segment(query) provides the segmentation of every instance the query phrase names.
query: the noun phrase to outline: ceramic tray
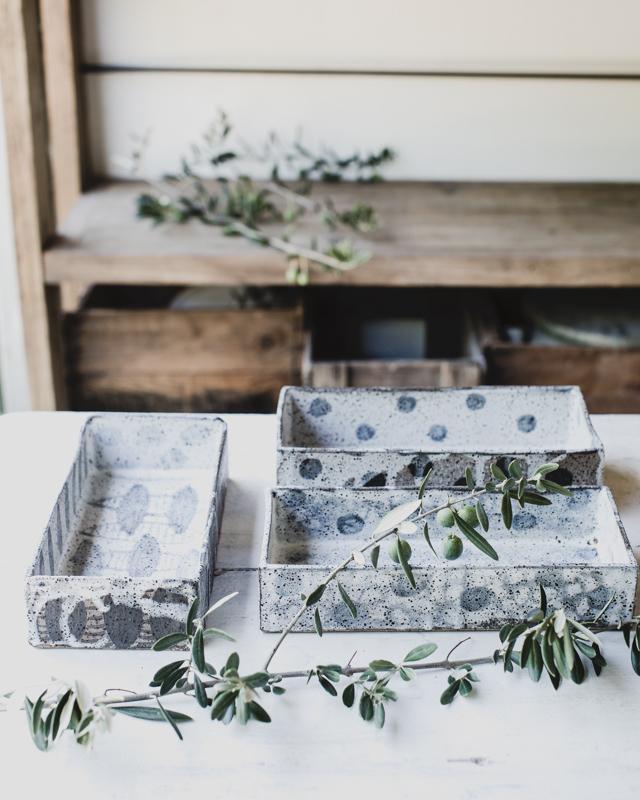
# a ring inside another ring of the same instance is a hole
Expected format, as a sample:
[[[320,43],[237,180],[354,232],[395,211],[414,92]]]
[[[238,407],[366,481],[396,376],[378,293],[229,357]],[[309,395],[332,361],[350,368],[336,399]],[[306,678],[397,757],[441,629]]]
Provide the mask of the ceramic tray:
[[[287,486],[384,487],[400,488],[417,485],[429,463],[434,465],[431,486],[464,485],[464,469],[469,466],[478,482],[488,477],[488,465],[500,456],[517,457],[529,470],[549,460],[559,462],[560,468],[551,478],[566,485],[601,485],[603,448],[591,425],[581,393],[578,387],[480,387],[472,389],[320,389],[283,387],[278,407],[278,484]]]
[[[205,609],[210,595],[214,558],[223,507],[227,471],[226,424],[215,417],[143,414],[135,415],[111,414],[91,417],[84,426],[76,458],[54,508],[27,579],[26,590],[30,643],[40,647],[147,648],[161,635],[180,628],[191,600],[198,594]]]
[[[496,563],[468,543],[458,561],[437,560],[420,535],[406,537],[413,547],[412,563],[418,590],[412,590],[401,568],[389,559],[383,546],[376,575],[368,560],[365,567],[349,567],[339,579],[359,608],[357,618],[352,619],[332,583],[321,600],[321,614],[325,630],[383,630],[492,629],[524,617],[539,603],[538,583],[543,582],[551,605],[562,605],[579,619],[591,618],[614,596],[602,620],[612,624],[632,614],[638,570],[608,488],[574,489],[569,499],[555,494],[552,506],[528,506],[514,514],[512,531],[505,530],[499,520],[499,495],[488,495],[484,502],[490,518],[489,539],[501,558]],[[415,491],[380,489],[317,489],[281,488],[270,492],[264,542],[260,565],[261,626],[264,631],[280,631],[300,605],[301,593],[308,594],[335,565],[368,540],[379,519],[394,506],[415,498]],[[428,504],[436,506],[461,489],[447,491],[431,490]],[[436,549],[447,530],[432,522],[431,530]],[[312,614],[306,614],[297,629],[312,630]]]

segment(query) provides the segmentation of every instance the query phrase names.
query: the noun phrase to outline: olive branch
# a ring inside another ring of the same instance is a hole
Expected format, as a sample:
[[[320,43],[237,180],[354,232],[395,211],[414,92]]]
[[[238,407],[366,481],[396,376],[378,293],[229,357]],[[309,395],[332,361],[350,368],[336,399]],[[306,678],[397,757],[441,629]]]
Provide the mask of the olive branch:
[[[297,137],[292,144],[283,143],[274,133],[270,134],[264,147],[259,152],[240,142],[233,142],[233,128],[226,114],[221,112],[199,145],[193,145],[189,156],[182,159],[180,171],[150,184],[150,189],[137,197],[137,216],[156,223],[181,223],[194,219],[205,225],[219,227],[225,236],[235,236],[282,253],[288,264],[286,275],[290,282],[305,286],[309,281],[311,267],[339,273],[350,271],[369,259],[369,253],[357,246],[351,235],[365,236],[377,228],[378,220],[374,207],[359,203],[349,208],[338,209],[331,198],[311,198],[314,182],[334,183],[347,179],[363,182],[381,181],[380,169],[396,157],[389,147],[364,155],[357,152],[343,158],[328,148],[315,154]],[[296,239],[296,226],[305,217],[311,217],[324,227],[329,240],[325,247],[320,247],[315,237],[304,244]],[[257,183],[242,172],[249,161],[268,165],[269,181]],[[148,141],[142,137],[132,156],[132,172],[137,169]],[[268,231],[264,226],[279,225],[282,230],[277,234]],[[239,171],[237,175],[229,177],[229,168],[236,166]],[[208,181],[202,175],[204,168],[213,175]]]
[[[424,539],[435,555],[427,518],[435,514],[443,527],[456,529],[469,543],[494,560],[499,558],[494,548],[477,528],[481,527],[485,534],[489,529],[489,519],[480,497],[489,493],[502,495],[501,512],[503,522],[507,530],[511,528],[513,517],[512,503],[516,503],[523,508],[526,504],[548,505],[552,502],[545,493],[570,494],[566,488],[548,479],[547,475],[558,469],[558,463],[547,463],[539,466],[529,478],[515,459],[508,464],[508,475],[496,464],[490,464],[491,480],[477,487],[470,467],[465,470],[465,480],[470,493],[458,498],[449,498],[445,504],[425,509],[427,484],[434,467],[428,466],[419,486],[416,499],[395,507],[382,518],[372,533],[372,539],[360,549],[354,551],[340,563],[304,598],[300,607],[281,633],[264,665],[266,671],[281,645],[308,609],[314,607],[314,625],[318,635],[322,636],[323,628],[319,604],[328,585],[335,580],[341,598],[353,618],[357,618],[357,606],[337,577],[352,563],[365,564],[365,553],[369,552],[371,563],[377,569],[383,540],[390,539],[388,554],[392,561],[400,564],[412,588],[416,590],[416,583],[410,561],[412,553],[411,544],[402,536],[415,533],[421,528]],[[463,552],[463,541],[456,533],[450,533],[443,542],[443,553],[446,559],[457,559]]]
[[[240,655],[233,651],[219,669],[205,659],[205,642],[210,639],[234,640],[225,630],[206,625],[207,618],[236,596],[237,591],[220,599],[198,617],[198,597],[190,605],[182,631],[173,632],[157,640],[152,648],[158,652],[186,646],[186,654],[156,670],[146,692],[111,690],[93,699],[83,684],[54,682],[33,701],[26,697],[23,704],[34,743],[40,750],[47,750],[68,730],[79,744],[88,745],[97,731],[109,730],[114,716],[119,714],[140,720],[167,723],[181,740],[180,726],[194,718],[164,706],[167,697],[178,694],[190,697],[215,720],[228,725],[234,718],[243,725],[252,720],[268,724],[272,718],[260,701],[260,692],[277,698],[285,693],[284,683],[306,678],[306,685],[317,684],[328,694],[337,698],[341,681],[348,680],[340,693],[344,707],[357,708],[361,719],[383,728],[389,704],[399,699],[391,681],[411,682],[421,671],[446,670],[448,682],[439,700],[445,706],[458,697],[469,697],[479,679],[474,667],[501,663],[506,674],[525,669],[535,683],[546,673],[556,691],[564,679],[579,684],[585,680],[589,663],[595,676],[600,676],[606,663],[598,631],[607,630],[597,625],[613,597],[592,621],[580,623],[560,608],[549,610],[545,588],[540,586],[540,606],[524,620],[505,625],[499,632],[500,645],[491,655],[467,660],[451,660],[452,653],[470,637],[459,642],[442,661],[428,661],[438,647],[431,642],[417,645],[398,661],[380,658],[363,665],[351,665],[356,654],[344,665],[330,663],[297,670],[275,672],[269,669],[276,652],[304,613],[313,610],[316,632],[322,636],[320,605],[326,586],[335,579],[343,602],[354,617],[358,614],[356,605],[337,578],[352,562],[363,563],[365,551],[377,569],[381,542],[388,537],[388,557],[401,565],[411,586],[416,589],[410,562],[412,548],[402,536],[422,528],[426,543],[435,553],[426,518],[435,514],[443,527],[455,527],[463,538],[493,560],[499,556],[477,527],[487,533],[489,524],[480,496],[491,493],[501,493],[501,519],[507,528],[512,527],[512,503],[546,505],[551,502],[547,494],[569,494],[568,490],[547,478],[558,464],[543,464],[528,478],[514,459],[505,471],[492,464],[490,481],[476,487],[470,470],[465,471],[469,494],[434,508],[424,509],[426,485],[432,469],[423,476],[416,500],[395,507],[379,521],[369,542],[338,565],[303,600],[303,604],[281,634],[261,670],[246,674],[240,672]],[[640,676],[640,616],[618,624],[630,649],[632,669]],[[445,558],[458,558],[463,549],[462,538],[451,532],[442,543]],[[0,698],[10,704],[10,692]]]

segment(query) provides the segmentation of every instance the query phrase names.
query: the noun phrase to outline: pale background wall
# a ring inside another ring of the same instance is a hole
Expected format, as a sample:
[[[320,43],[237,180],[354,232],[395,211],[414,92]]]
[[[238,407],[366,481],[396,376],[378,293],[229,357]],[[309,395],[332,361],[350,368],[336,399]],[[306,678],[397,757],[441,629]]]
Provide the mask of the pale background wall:
[[[307,0],[232,3],[213,0],[89,0],[83,3],[83,61],[94,68],[84,78],[89,115],[90,154],[95,175],[125,176],[128,170],[114,159],[132,151],[131,134],[153,133],[142,172],[149,177],[174,168],[190,142],[196,140],[220,107],[228,111],[247,141],[258,143],[270,128],[291,136],[300,124],[310,144],[328,143],[341,151],[392,145],[400,154],[388,177],[412,179],[564,180],[640,180],[640,79],[640,4],[635,0],[482,0]]]
[[[258,144],[270,128],[291,137],[301,125],[308,144],[328,144],[343,152],[392,145],[400,156],[387,173],[389,177],[423,179],[640,181],[640,2],[636,0],[309,0],[248,0],[81,0],[83,87],[87,108],[88,152],[93,175],[117,177],[129,174],[118,158],[130,154],[133,134],[153,133],[142,173],[151,177],[174,168],[190,143],[198,138],[221,107],[229,112],[246,141]],[[26,382],[11,242],[6,170],[0,147],[0,357],[6,408],[22,408],[26,402]]]

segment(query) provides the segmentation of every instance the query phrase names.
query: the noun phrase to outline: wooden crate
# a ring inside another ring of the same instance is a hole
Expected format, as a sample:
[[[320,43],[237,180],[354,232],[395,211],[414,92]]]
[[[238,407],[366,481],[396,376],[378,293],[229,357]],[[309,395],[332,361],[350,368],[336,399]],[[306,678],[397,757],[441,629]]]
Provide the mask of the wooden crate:
[[[316,307],[309,312],[302,373],[305,385],[317,387],[459,387],[480,385],[483,381],[485,372],[484,358],[477,333],[475,317],[466,310],[469,306],[462,293],[457,300],[450,292],[415,290],[360,290],[350,299],[345,299],[345,290],[327,303]],[[427,357],[419,359],[382,359],[357,357],[348,342],[353,341],[358,320],[402,316],[424,318],[428,331],[427,337],[437,343],[432,354],[427,347]]]
[[[428,359],[418,360],[382,361],[378,360],[315,362],[306,356],[303,366],[303,380],[305,385],[317,387],[411,387],[415,388],[476,386],[483,382],[484,368],[482,362],[471,359],[432,360]]]
[[[589,410],[593,413],[640,413],[640,349],[594,348],[565,345],[546,345],[514,344],[495,341],[488,343],[485,349],[489,382],[493,384],[538,385],[570,384],[581,386]]]
[[[274,411],[282,384],[299,383],[303,341],[301,308],[290,309],[175,310],[171,309],[132,310],[90,309],[67,315],[65,323],[68,387],[72,409],[106,410],[210,412],[227,411]]]

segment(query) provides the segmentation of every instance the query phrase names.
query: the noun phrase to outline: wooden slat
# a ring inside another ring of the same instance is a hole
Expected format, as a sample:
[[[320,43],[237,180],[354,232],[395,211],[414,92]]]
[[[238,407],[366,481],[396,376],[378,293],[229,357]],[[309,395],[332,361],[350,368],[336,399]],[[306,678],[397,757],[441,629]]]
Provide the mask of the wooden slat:
[[[254,405],[253,410],[273,410],[282,384],[299,383],[302,351],[302,309],[268,310],[243,309],[239,310],[90,310],[67,316],[66,331],[70,393],[75,407],[114,410],[220,410]]]
[[[340,208],[360,201],[370,203],[378,210],[381,227],[368,247],[373,253],[372,261],[342,276],[316,274],[314,282],[368,285],[465,286],[640,286],[640,185],[437,184],[383,183],[374,185],[346,184],[316,188],[317,192],[330,191]],[[85,194],[65,223],[63,237],[45,252],[47,280],[53,283],[68,280],[133,284],[173,284],[177,281],[196,284],[284,284],[286,267],[281,255],[236,238],[223,237],[218,230],[194,224],[156,228],[135,218],[135,198],[146,186],[115,183]]]
[[[640,27],[640,8],[636,0],[618,0],[613,4],[595,0],[455,0],[348,0],[272,0],[268,2],[239,3],[190,0],[82,0],[84,60],[93,64],[172,68],[356,70],[428,70],[570,72],[638,72],[640,68],[637,34]]]
[[[525,385],[551,385],[564,383],[579,385],[584,393],[588,408],[593,413],[640,413],[640,350],[619,348],[595,348],[561,345],[554,346],[518,345],[494,342],[486,349],[490,381],[502,384]]]
[[[273,373],[299,369],[299,356],[301,348],[302,324],[300,311],[248,309],[232,310],[114,310],[91,309],[70,316],[67,321],[73,331],[74,352],[70,354],[76,372],[87,375],[104,375],[113,372],[130,375],[149,375],[155,378],[163,372],[184,376],[208,373],[220,376],[259,373],[268,378]]]
[[[255,148],[263,144],[271,130],[288,140],[301,128],[305,142],[316,151],[327,145],[342,155],[393,146],[398,157],[384,172],[389,180],[616,181],[640,180],[640,80],[620,80],[340,75],[266,75],[254,74],[109,72],[84,76],[88,123],[88,145],[93,176],[131,178],[126,158],[137,146],[131,135],[151,133],[138,175],[151,179],[179,168],[180,160],[214,120],[217,108],[227,110],[239,136]],[[260,166],[243,167],[257,176]]]
[[[469,360],[461,359],[445,360],[359,361],[318,361],[309,363],[304,370],[306,384],[315,387],[378,387],[382,386],[401,387],[463,387],[479,385],[482,381],[482,369],[480,365]]]
[[[77,75],[75,53],[74,0],[39,0],[49,142],[49,158],[51,166],[56,219],[61,220],[66,216],[82,189],[81,145]]]
[[[83,190],[83,148],[78,90],[79,86],[76,55],[77,25],[77,4],[72,0],[39,0],[48,128],[49,160],[52,174],[53,196],[56,220],[63,220]],[[60,286],[60,302],[64,311],[76,311],[88,289],[88,285],[65,283]]]
[[[53,228],[51,196],[47,155],[46,119],[36,0],[3,0],[0,4],[0,75],[2,79],[8,157],[10,172],[15,244],[20,286],[23,324],[32,404],[35,409],[52,409],[64,405],[63,375],[59,364],[55,360],[57,333],[50,334],[50,314],[55,315],[58,299],[58,289],[52,289],[48,298],[45,292],[41,245],[43,240]]]

